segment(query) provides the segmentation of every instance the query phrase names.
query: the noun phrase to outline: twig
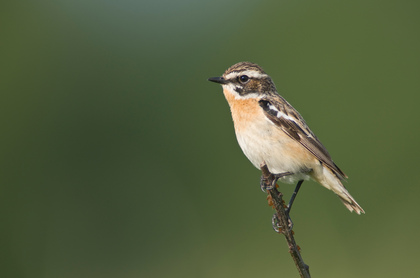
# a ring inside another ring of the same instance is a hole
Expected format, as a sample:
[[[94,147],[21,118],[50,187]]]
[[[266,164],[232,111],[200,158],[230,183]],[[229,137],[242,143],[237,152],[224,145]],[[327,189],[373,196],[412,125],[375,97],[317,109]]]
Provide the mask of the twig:
[[[293,259],[301,277],[307,278],[311,277],[309,273],[309,266],[305,264],[302,258],[298,247],[294,239],[293,232],[289,227],[289,218],[286,213],[284,205],[284,202],[282,198],[283,194],[277,190],[276,186],[271,190],[267,190],[268,194],[271,199],[273,204],[273,208],[276,210],[276,214],[279,221],[279,225],[282,227],[280,231],[285,237],[289,248],[289,252]],[[270,173],[266,165],[261,167],[263,178],[263,180],[267,185],[271,185],[275,179],[274,175]]]

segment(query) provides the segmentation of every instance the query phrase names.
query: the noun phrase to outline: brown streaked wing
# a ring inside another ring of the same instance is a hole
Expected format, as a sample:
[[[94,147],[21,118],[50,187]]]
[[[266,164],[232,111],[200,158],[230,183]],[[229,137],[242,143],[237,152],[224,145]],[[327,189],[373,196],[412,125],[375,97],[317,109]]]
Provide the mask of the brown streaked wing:
[[[329,168],[341,178],[347,177],[337,165],[333,161],[327,150],[308,127],[303,119],[300,115],[289,103],[279,96],[282,101],[270,99],[261,99],[259,103],[268,119],[269,119],[277,126],[281,129],[290,137],[298,142],[310,152],[319,160]],[[297,122],[281,117],[277,117],[277,111],[270,109],[270,104],[283,114],[290,117],[296,118]]]

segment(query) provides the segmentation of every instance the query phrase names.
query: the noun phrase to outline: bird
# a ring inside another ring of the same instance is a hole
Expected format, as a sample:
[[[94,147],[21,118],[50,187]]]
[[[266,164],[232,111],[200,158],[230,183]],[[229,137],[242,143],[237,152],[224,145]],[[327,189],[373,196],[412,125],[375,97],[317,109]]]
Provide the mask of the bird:
[[[328,151],[320,141],[310,129],[299,112],[278,93],[275,85],[271,78],[259,65],[249,62],[239,62],[230,67],[219,77],[211,77],[207,80],[220,84],[231,111],[236,137],[240,147],[245,155],[256,168],[261,169],[265,164],[271,174],[277,177],[273,187],[278,180],[284,183],[298,183],[288,207],[289,212],[295,196],[304,180],[312,180],[335,193],[350,212],[354,211],[358,214],[365,213],[363,209],[350,194],[342,182],[348,177],[333,161]],[[261,185],[264,192],[263,184]]]

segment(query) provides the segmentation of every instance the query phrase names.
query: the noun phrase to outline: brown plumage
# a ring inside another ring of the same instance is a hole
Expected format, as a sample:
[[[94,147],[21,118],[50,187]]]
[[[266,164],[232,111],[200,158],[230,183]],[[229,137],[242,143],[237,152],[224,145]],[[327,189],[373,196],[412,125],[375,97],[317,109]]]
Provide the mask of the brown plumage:
[[[279,179],[283,182],[289,183],[304,179],[312,179],[336,193],[347,208],[351,211],[355,211],[359,214],[364,212],[340,181],[347,177],[344,173],[333,161],[327,150],[307,125],[302,117],[284,98],[279,95],[273,82],[259,65],[247,62],[242,62],[234,65],[227,70],[222,77],[210,78],[210,81],[220,83],[223,87],[223,91],[231,110],[238,142],[244,153],[253,164],[259,169],[264,163],[273,174],[289,172],[294,174]]]

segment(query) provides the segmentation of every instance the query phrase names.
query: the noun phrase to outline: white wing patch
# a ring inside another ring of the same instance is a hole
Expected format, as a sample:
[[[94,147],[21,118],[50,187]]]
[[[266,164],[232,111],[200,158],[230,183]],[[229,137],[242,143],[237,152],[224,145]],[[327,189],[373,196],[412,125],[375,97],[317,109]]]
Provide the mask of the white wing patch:
[[[297,119],[296,119],[293,117],[291,117],[287,115],[281,111],[276,108],[275,106],[270,103],[269,102],[268,107],[269,109],[275,112],[276,112],[276,116],[279,118],[283,118],[287,120],[292,121],[297,124],[298,124]]]

